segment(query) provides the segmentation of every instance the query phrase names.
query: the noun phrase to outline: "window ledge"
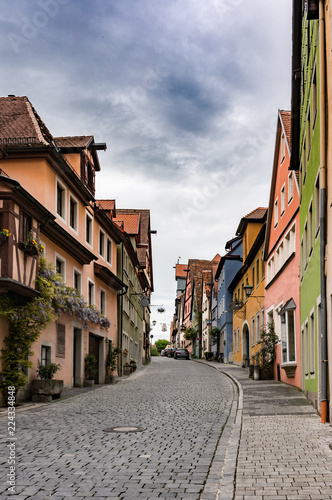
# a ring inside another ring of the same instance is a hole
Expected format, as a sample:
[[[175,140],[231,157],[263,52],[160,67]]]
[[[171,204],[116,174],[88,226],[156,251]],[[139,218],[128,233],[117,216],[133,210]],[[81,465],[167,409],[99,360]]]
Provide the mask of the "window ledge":
[[[291,363],[283,364],[281,366],[284,371],[285,369],[286,374],[288,378],[295,378],[295,374],[297,366],[297,363],[295,362]]]

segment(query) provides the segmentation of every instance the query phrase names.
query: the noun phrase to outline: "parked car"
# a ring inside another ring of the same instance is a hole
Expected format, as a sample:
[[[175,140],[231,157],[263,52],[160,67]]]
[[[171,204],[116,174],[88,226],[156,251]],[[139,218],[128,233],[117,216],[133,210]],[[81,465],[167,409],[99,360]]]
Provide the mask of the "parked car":
[[[166,350],[168,351],[167,355],[169,357],[174,357],[174,355],[176,348],[172,347]]]
[[[183,348],[177,348],[174,353],[174,359],[189,359],[190,357],[189,352],[187,349]]]
[[[163,349],[161,352],[161,356],[167,356],[167,351],[166,353],[167,349]]]
[[[163,357],[164,356],[170,357],[169,354],[169,353],[171,350],[171,348],[166,348],[164,351]]]

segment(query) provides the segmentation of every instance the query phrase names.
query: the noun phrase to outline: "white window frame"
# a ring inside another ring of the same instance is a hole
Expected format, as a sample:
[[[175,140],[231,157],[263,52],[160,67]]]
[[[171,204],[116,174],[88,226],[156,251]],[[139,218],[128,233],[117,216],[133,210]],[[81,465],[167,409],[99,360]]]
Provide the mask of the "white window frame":
[[[100,310],[103,315],[106,316],[106,298],[107,294],[105,289],[101,287],[100,288],[99,298],[100,302]]]
[[[65,223],[66,223],[67,203],[67,189],[64,183],[61,182],[60,179],[56,178],[56,183],[55,204],[55,210],[57,217],[63,221]],[[62,196],[63,214],[59,213],[58,211],[58,185],[61,188],[62,194],[61,198]]]
[[[98,240],[98,252],[100,257],[104,260],[105,260],[106,246],[107,239],[105,231],[104,231],[100,228],[99,227]],[[100,243],[101,234],[103,237],[103,242],[102,249]]]
[[[82,272],[80,270],[75,267],[73,267],[73,288],[76,289],[78,294],[81,295],[82,293]],[[79,291],[75,286],[75,274],[79,275],[80,277],[80,282]]]
[[[68,225],[72,231],[76,234],[78,234],[79,222],[79,203],[77,199],[71,194],[73,193],[69,193],[69,200],[68,219]],[[74,222],[74,226],[71,225],[71,201],[73,201],[76,207],[76,208],[74,216],[75,221]]]
[[[95,282],[90,279],[88,279],[87,282],[87,299],[88,305],[95,305]],[[90,300],[90,284],[91,286],[92,293],[91,302]]]
[[[286,196],[285,187],[285,183],[284,183],[281,189],[281,212],[280,217],[283,217],[284,213],[285,215],[286,203]]]
[[[56,252],[55,253],[55,265],[56,271],[63,279],[65,283],[66,281],[66,262],[65,258]],[[63,271],[62,273],[58,273],[57,268],[57,261],[60,261],[63,266]]]
[[[112,267],[113,251],[113,243],[112,239],[108,236],[106,238],[105,257],[107,263]],[[108,256],[108,248],[110,248],[110,256]],[[125,260],[126,252],[125,254],[124,252],[124,262]]]
[[[290,172],[288,176],[288,206],[293,201],[294,197],[294,181],[293,172]]]
[[[278,198],[276,198],[274,202],[274,227],[275,229],[278,225],[279,216],[278,211]]]
[[[85,215],[85,241],[92,249],[93,245],[93,217],[90,213],[90,212],[86,210]],[[89,234],[90,236],[89,241],[87,238],[88,220],[89,218],[89,225],[90,223],[89,230]]]

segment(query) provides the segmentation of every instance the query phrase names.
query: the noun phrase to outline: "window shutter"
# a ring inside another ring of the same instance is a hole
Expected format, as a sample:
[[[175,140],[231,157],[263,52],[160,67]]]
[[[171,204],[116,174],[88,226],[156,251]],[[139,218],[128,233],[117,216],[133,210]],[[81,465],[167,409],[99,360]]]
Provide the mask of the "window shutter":
[[[57,323],[57,357],[65,357],[65,325],[64,325]]]

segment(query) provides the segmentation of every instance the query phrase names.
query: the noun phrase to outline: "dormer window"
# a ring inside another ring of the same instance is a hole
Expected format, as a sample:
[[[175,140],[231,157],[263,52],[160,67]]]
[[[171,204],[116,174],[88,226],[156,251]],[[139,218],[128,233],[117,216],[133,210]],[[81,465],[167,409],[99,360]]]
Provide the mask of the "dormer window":
[[[83,154],[82,156],[81,165],[81,179],[85,186],[90,190],[93,195],[95,194],[95,170],[93,165],[87,155]]]

